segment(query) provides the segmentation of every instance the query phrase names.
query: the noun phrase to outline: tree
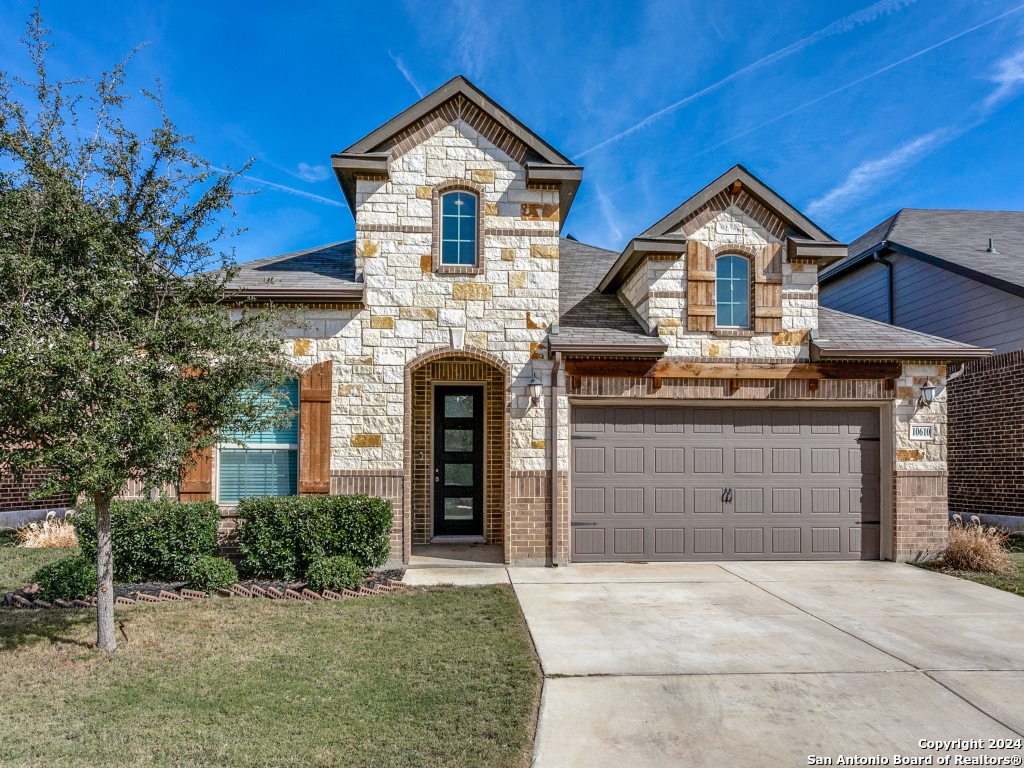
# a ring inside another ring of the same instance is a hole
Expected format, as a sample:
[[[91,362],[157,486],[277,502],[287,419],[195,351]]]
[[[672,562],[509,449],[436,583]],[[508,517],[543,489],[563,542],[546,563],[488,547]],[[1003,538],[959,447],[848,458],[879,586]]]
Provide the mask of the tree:
[[[62,492],[92,499],[96,509],[98,548],[98,648],[116,650],[110,516],[110,502],[134,479],[149,489],[176,482],[222,429],[257,430],[279,419],[267,398],[247,396],[246,390],[266,393],[282,381],[280,318],[273,309],[241,309],[228,284],[237,271],[232,254],[216,253],[213,247],[231,234],[219,221],[232,212],[232,185],[241,171],[215,170],[192,150],[193,137],[181,134],[165,112],[159,90],[141,92],[154,114],[152,130],[138,134],[126,124],[125,60],[97,80],[52,81],[47,72],[48,31],[37,11],[29,20],[25,44],[36,73],[31,81],[0,73],[0,458],[0,470],[20,479],[28,468],[45,467],[53,472],[38,493]]]

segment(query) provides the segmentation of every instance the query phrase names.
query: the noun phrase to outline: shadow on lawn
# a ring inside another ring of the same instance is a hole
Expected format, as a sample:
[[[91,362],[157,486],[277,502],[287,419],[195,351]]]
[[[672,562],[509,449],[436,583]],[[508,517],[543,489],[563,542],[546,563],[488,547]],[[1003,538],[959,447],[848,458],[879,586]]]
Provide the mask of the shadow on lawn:
[[[77,646],[81,648],[93,648],[93,642],[77,639],[75,630],[83,626],[95,624],[95,613],[89,610],[25,609],[2,608],[0,612],[0,651],[9,651],[44,641],[56,644]]]

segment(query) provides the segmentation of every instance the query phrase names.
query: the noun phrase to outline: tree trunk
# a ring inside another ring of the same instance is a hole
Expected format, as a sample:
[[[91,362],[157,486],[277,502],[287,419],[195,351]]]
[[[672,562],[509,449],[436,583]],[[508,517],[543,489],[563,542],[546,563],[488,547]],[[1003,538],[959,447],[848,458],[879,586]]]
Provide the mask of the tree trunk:
[[[110,505],[112,499],[107,495],[95,494],[94,499],[96,517],[98,590],[97,595],[97,648],[111,653],[117,649],[114,618],[113,560],[112,545]]]

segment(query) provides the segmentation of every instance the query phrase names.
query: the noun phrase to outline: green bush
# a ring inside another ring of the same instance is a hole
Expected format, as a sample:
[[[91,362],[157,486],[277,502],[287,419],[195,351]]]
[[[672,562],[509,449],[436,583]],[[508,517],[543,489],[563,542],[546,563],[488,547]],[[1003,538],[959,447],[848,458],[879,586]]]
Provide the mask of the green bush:
[[[334,556],[321,559],[314,562],[309,566],[306,576],[307,586],[311,589],[319,592],[326,588],[338,592],[344,589],[355,591],[365,584],[365,572],[353,558],[346,556]]]
[[[391,503],[383,499],[361,495],[319,495],[303,497],[256,497],[240,499],[236,511],[241,520],[238,530],[239,545],[245,557],[244,567],[251,572],[268,578],[291,579],[302,578],[313,563],[324,558],[342,555],[350,556],[362,570],[367,571],[386,563],[390,550],[390,536],[392,525]]]
[[[163,498],[156,500],[114,501],[111,506],[111,523],[115,581],[138,582],[149,580],[184,580],[192,564],[201,557],[215,554],[220,516],[216,503],[212,501],[182,502],[172,499]],[[72,518],[79,539],[82,555],[96,562],[96,540],[95,509],[90,502],[77,508]]]
[[[238,574],[234,565],[228,559],[211,556],[204,556],[192,563],[186,578],[192,588],[207,592],[212,592],[218,589],[228,589],[238,581]]]
[[[70,600],[82,598],[97,593],[97,572],[95,561],[83,556],[80,555],[62,559],[42,567],[35,572],[32,581],[40,586],[39,598],[52,603],[55,599]]]

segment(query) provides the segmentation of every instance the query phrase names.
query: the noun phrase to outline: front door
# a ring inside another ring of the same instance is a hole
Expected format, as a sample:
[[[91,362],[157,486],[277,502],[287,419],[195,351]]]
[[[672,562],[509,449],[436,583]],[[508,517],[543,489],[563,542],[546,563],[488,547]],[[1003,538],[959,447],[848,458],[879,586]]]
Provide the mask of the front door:
[[[434,495],[434,536],[479,536],[483,534],[484,444],[483,425],[483,388],[479,386],[436,386],[434,397]]]

